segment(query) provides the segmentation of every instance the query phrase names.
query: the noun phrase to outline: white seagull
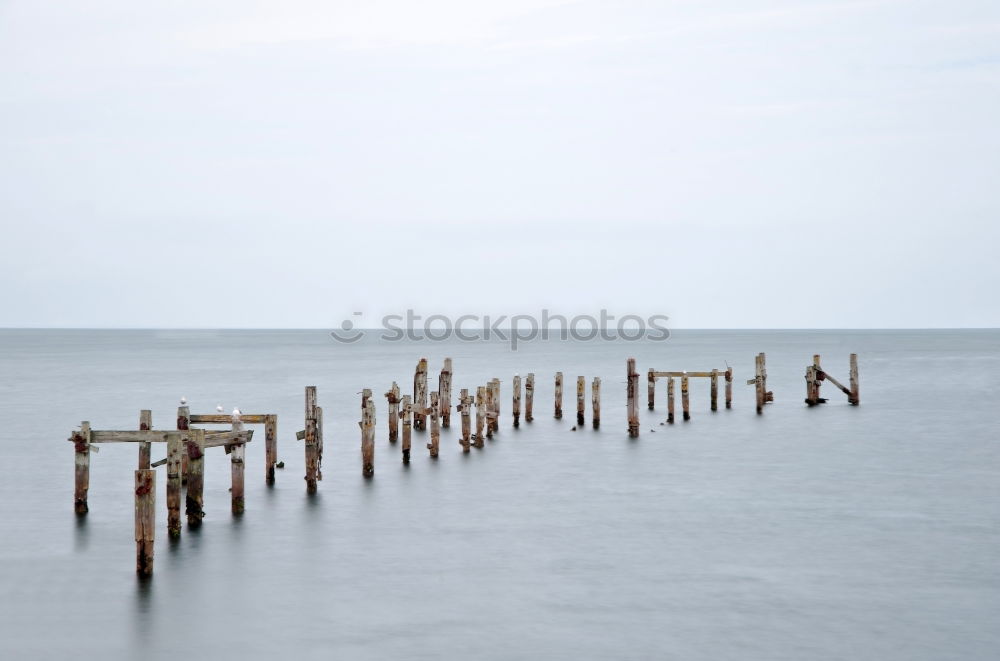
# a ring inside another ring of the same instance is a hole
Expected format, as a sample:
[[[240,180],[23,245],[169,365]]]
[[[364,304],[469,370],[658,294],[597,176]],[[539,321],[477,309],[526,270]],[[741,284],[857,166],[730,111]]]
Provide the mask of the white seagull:
[[[180,399],[180,403],[182,406],[187,404],[187,402],[186,397],[182,396]]]
[[[217,412],[222,413],[224,410],[223,406],[220,404],[218,404],[216,408]]]

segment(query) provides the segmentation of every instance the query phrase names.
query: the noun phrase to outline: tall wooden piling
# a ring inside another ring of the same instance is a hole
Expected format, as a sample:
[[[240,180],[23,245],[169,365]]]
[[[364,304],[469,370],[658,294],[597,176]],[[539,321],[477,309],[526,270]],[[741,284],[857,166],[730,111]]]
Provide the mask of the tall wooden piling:
[[[813,372],[814,376],[813,385],[813,400],[817,403],[822,403],[826,400],[822,400],[820,391],[823,379],[823,371],[820,362],[820,355],[817,354],[813,356]]]
[[[458,408],[461,418],[461,434],[460,443],[464,453],[470,452],[471,436],[471,415],[472,401],[467,388],[460,389],[460,396]]]
[[[153,571],[155,527],[155,469],[137,469],[135,473],[135,530],[136,552],[136,570],[138,574],[145,576],[151,575]]]
[[[410,459],[411,442],[412,434],[412,419],[413,407],[410,395],[403,395],[401,403],[401,408],[399,415],[402,421],[402,459],[404,464],[408,464]]]
[[[638,374],[636,370],[636,363],[635,358],[627,358],[627,405],[628,435],[633,438],[638,437],[639,433],[638,392]]]
[[[267,414],[265,418],[265,480],[267,485],[273,485],[275,482],[275,468],[277,461],[277,414]]]
[[[647,386],[648,410],[654,410],[655,404],[655,382],[656,378],[654,375],[654,369],[649,367],[647,381]]]
[[[442,428],[450,428],[451,402],[452,378],[452,358],[444,358],[444,365],[439,377],[439,400],[441,423]]]
[[[231,465],[231,510],[234,515],[242,515],[245,509],[245,443],[237,442],[232,445],[230,453]],[[233,413],[232,432],[244,432],[244,424],[237,413]]]
[[[185,495],[185,511],[189,528],[196,528],[200,526],[204,517],[203,507],[204,503],[204,451],[203,442],[198,439],[203,439],[203,434],[192,434],[186,441],[183,451],[184,455],[187,459],[187,485]],[[189,430],[190,414],[187,406],[180,406],[177,411],[177,426],[179,430]],[[184,472],[182,459],[182,473]]]
[[[398,436],[398,427],[400,418],[399,413],[400,391],[397,384],[394,380],[389,391],[385,393],[388,403],[388,438],[390,443],[396,443]]]
[[[521,377],[516,373],[513,378],[512,408],[513,426],[515,428],[519,427],[521,408]]]
[[[755,358],[755,377],[754,381],[755,385],[756,409],[756,414],[762,414],[766,398],[763,373],[763,353],[759,353]]]
[[[177,435],[168,438],[167,444],[166,471],[167,482],[166,486],[167,520],[168,535],[172,538],[176,538],[180,536],[181,529],[180,512],[182,482],[181,470],[182,456],[183,450],[186,446],[186,440]]]
[[[151,458],[151,443],[147,442],[140,442],[138,454],[138,469],[146,469],[150,468]],[[151,410],[141,410],[139,416],[139,430],[148,430],[152,429],[152,415]]]
[[[315,408],[316,422],[316,454],[317,458],[316,467],[316,477],[317,481],[323,481],[322,465],[324,442],[323,408],[317,405]]]
[[[855,352],[850,355],[850,363],[849,382],[850,394],[848,398],[848,402],[853,405],[859,405],[860,401],[859,386],[859,379],[857,355]]]
[[[760,360],[761,388],[763,396],[763,402],[765,403],[773,401],[773,393],[767,389],[766,353],[762,352],[759,354]]]
[[[594,377],[592,383],[591,389],[592,399],[592,425],[594,429],[598,429],[600,425],[600,393],[601,381],[599,377]]]
[[[317,490],[318,468],[319,463],[318,444],[318,432],[317,399],[316,386],[306,386],[305,391],[305,432],[304,436],[305,450],[305,478],[308,494],[314,494]]]
[[[484,448],[484,429],[486,422],[486,403],[487,395],[485,386],[477,387],[475,402],[476,410],[476,432],[474,438],[474,446],[480,448]]]
[[[726,409],[731,409],[732,403],[733,381],[733,377],[732,368],[727,368],[725,375],[725,403]]]
[[[440,413],[439,408],[440,404],[439,393],[435,391],[430,393],[430,405],[428,412],[431,422],[430,441],[427,445],[431,458],[437,458],[439,454],[440,434]]]
[[[488,422],[492,424],[492,430],[499,433],[499,419],[501,407],[500,390],[500,382],[499,378],[495,378],[490,381],[490,400],[492,408]]]
[[[525,421],[530,423],[533,419],[533,404],[534,382],[534,373],[528,373],[525,380]]]
[[[427,358],[421,358],[418,363],[415,372],[414,381],[413,410],[413,426],[415,430],[422,431],[426,429],[426,414],[425,412],[428,407],[427,398]]]
[[[581,426],[585,424],[585,399],[586,381],[584,376],[577,376],[576,393],[576,411],[577,425]]]
[[[809,365],[806,369],[805,379],[806,383],[806,393],[805,402],[809,406],[813,406],[818,403],[815,399],[814,395],[815,389],[815,365]]]
[[[557,419],[562,419],[563,384],[563,373],[558,371],[555,375],[554,398],[554,417]]]
[[[372,400],[372,391],[366,388],[362,390],[361,408],[362,416],[359,424],[361,431],[362,474],[366,479],[374,476],[375,469],[374,465],[375,437],[375,425],[374,404]]]
[[[86,514],[89,510],[88,501],[90,454],[90,423],[84,420],[81,424],[81,431],[74,434],[72,438],[74,443],[75,459],[75,474],[74,507],[76,514],[81,515]]]
[[[190,416],[189,407],[182,403],[178,408],[176,427],[177,430],[190,430]],[[181,478],[182,486],[187,483],[190,470],[189,459],[186,446],[182,451],[181,464]]]
[[[710,407],[711,411],[717,411],[718,405],[717,406],[718,394],[718,378],[719,374],[718,369],[713,369],[711,373],[710,382]]]
[[[667,422],[669,424],[673,424],[675,420],[675,382],[674,377],[667,377],[667,405],[668,409]]]
[[[689,380],[686,373],[681,376],[681,397],[683,421],[690,421],[689,396]]]

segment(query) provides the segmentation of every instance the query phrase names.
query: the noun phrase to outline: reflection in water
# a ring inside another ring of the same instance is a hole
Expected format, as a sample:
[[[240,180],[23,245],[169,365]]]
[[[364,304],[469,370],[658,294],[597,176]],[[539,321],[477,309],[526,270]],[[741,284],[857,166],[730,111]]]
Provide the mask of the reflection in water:
[[[90,533],[87,524],[87,516],[74,515],[75,519],[74,549],[77,551],[82,551],[88,548],[90,541]]]

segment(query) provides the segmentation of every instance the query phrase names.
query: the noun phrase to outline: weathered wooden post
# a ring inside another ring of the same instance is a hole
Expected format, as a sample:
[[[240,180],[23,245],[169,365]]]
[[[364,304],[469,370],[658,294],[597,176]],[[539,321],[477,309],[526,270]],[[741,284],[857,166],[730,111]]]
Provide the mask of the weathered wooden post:
[[[733,374],[731,368],[727,368],[725,375],[725,401],[726,409],[731,409],[732,403],[733,381]]]
[[[316,422],[316,477],[317,481],[323,481],[322,464],[324,442],[323,408],[317,405],[315,408]]]
[[[493,435],[493,392],[492,381],[488,381],[485,387],[485,397],[484,401],[485,405],[485,420],[486,438],[491,439]]]
[[[470,452],[471,434],[471,410],[472,402],[467,388],[462,388],[460,392],[459,404],[457,408],[461,416],[461,433],[460,443],[464,453]]]
[[[318,446],[318,423],[316,386],[306,386],[305,391],[305,432],[304,436],[305,450],[305,478],[308,494],[314,494],[317,490],[318,466],[319,457]]]
[[[681,377],[681,390],[682,410],[683,420],[686,421],[690,420],[689,403],[689,381],[686,372]]]
[[[265,478],[267,486],[275,484],[275,468],[277,461],[277,414],[266,414],[265,419]]]
[[[155,469],[137,469],[135,473],[135,530],[136,552],[136,570],[139,575],[148,576],[153,573],[155,525]]]
[[[600,425],[600,391],[601,381],[599,377],[594,377],[591,388],[592,398],[592,425],[594,429],[598,429]]]
[[[577,425],[581,426],[585,424],[585,396],[586,382],[584,376],[578,376],[577,383],[576,409]]]
[[[414,381],[413,410],[413,426],[415,430],[422,431],[426,429],[427,389],[427,358],[421,358],[418,363],[415,372]]]
[[[813,399],[817,404],[826,401],[821,399],[821,387],[823,379],[823,371],[820,362],[820,355],[817,354],[813,356],[814,377],[813,386]]]
[[[533,403],[534,381],[534,373],[528,373],[525,382],[525,421],[530,423],[533,419]]]
[[[361,435],[362,474],[366,479],[374,476],[375,469],[374,465],[375,431],[374,403],[372,401],[372,390],[365,388],[362,392],[361,406],[362,418],[360,423]]]
[[[430,406],[427,411],[431,421],[430,442],[426,445],[430,452],[430,457],[436,459],[439,454],[440,434],[439,393],[435,391],[430,393]]]
[[[633,438],[638,437],[639,433],[638,394],[638,375],[635,365],[635,358],[627,358],[627,398],[628,432],[629,436]]]
[[[150,468],[151,456],[151,443],[147,442],[140,442],[138,454],[138,469],[146,469]],[[152,427],[152,417],[151,410],[141,410],[139,416],[139,430],[150,430]]]
[[[759,353],[760,359],[761,391],[762,389],[763,402],[765,403],[773,401],[773,393],[767,390],[766,354],[763,352]]]
[[[242,515],[245,509],[245,442],[235,442],[230,448],[231,468],[231,510],[234,515]],[[234,410],[232,418],[232,431],[239,433],[244,432],[244,424],[241,419],[238,410]]]
[[[557,420],[562,418],[563,381],[563,373],[558,371],[555,375],[554,406],[554,416]]]
[[[74,434],[72,438],[74,443],[75,459],[75,474],[74,507],[75,513],[79,515],[86,514],[89,510],[88,501],[90,454],[90,425],[89,421],[82,421],[81,426],[81,431]]]
[[[718,369],[713,369],[711,373],[710,382],[710,407],[711,411],[717,411],[718,387],[718,376],[719,374]]]
[[[859,405],[860,401],[859,386],[859,378],[857,356],[855,352],[850,355],[850,369],[849,378],[850,394],[848,398],[848,402],[853,405]]]
[[[439,377],[439,399],[441,422],[442,428],[450,428],[451,397],[452,381],[452,358],[444,358],[444,365]]]
[[[654,375],[654,369],[649,367],[647,381],[648,410],[654,410],[655,404],[655,382],[656,378]]]
[[[189,408],[182,400],[182,404],[178,408],[178,412],[176,426],[177,430],[190,430],[190,415]],[[181,481],[183,487],[187,482],[190,469],[189,463],[189,459],[186,446],[182,449],[181,466]],[[142,465],[140,468],[144,468]]]
[[[388,403],[388,417],[389,443],[396,443],[398,436],[398,426],[400,418],[399,413],[400,392],[397,384],[394,380],[389,391],[385,393]]]
[[[756,413],[761,415],[766,399],[763,372],[763,353],[759,353],[756,357],[755,362],[755,383],[756,405]],[[807,391],[810,389],[807,386]]]
[[[181,470],[182,454],[186,446],[186,438],[182,439],[180,435],[171,435],[167,440],[166,475],[167,479],[166,492],[166,499],[168,515],[167,520],[168,535],[172,538],[180,537],[181,526],[180,519],[180,509],[182,482]]]
[[[674,377],[667,377],[667,403],[668,409],[667,424],[673,424],[675,420],[675,382]]]
[[[200,526],[204,517],[204,453],[203,440],[204,436],[203,432],[199,434],[193,434],[187,438],[182,454],[187,457],[187,485],[185,497],[185,511],[189,528],[196,528]],[[190,414],[187,406],[179,406],[177,412],[177,430],[189,430]]]
[[[410,395],[403,395],[401,403],[401,408],[399,415],[402,421],[402,458],[404,464],[408,464],[410,459],[410,455],[412,432],[412,416],[413,408]]]
[[[814,397],[815,387],[815,365],[809,365],[806,369],[805,379],[806,381],[806,395],[805,402],[808,406],[812,406],[817,403]]]
[[[476,408],[476,433],[474,439],[474,446],[480,448],[484,448],[484,429],[486,422],[486,403],[487,395],[485,386],[477,387],[475,402]]]
[[[492,430],[499,433],[499,417],[501,408],[500,389],[500,381],[497,377],[490,381],[490,401],[492,405],[491,417],[488,418],[488,422],[492,424]]]
[[[516,373],[513,378],[512,411],[513,423],[513,427],[517,428],[519,426],[521,407],[521,377]]]

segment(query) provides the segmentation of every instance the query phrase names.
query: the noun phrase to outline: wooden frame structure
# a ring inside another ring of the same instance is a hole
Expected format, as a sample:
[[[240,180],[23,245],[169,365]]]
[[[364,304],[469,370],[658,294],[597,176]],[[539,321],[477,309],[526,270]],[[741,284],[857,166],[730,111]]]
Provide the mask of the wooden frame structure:
[[[762,414],[765,404],[773,402],[773,392],[767,390],[766,356],[764,352],[760,352],[755,358],[755,378],[747,380],[746,385],[755,385],[756,414]]]
[[[710,407],[712,411],[718,411],[718,380],[721,375],[725,380],[725,409],[732,409],[732,393],[733,375],[732,368],[727,368],[724,372],[714,368],[710,371],[660,371],[650,368],[647,373],[648,387],[648,409],[653,410],[655,406],[655,383],[657,379],[666,378],[667,382],[668,423],[672,424],[674,420],[674,378],[680,378],[683,419],[686,421],[690,420],[688,385],[690,378],[710,378]]]
[[[813,364],[806,368],[806,396],[805,401],[810,407],[828,402],[826,398],[820,397],[820,387],[823,381],[829,381],[847,395],[849,405],[859,405],[860,401],[857,358],[857,354],[851,353],[849,361],[849,387],[846,387],[823,370],[820,363],[820,354],[813,355]]]

